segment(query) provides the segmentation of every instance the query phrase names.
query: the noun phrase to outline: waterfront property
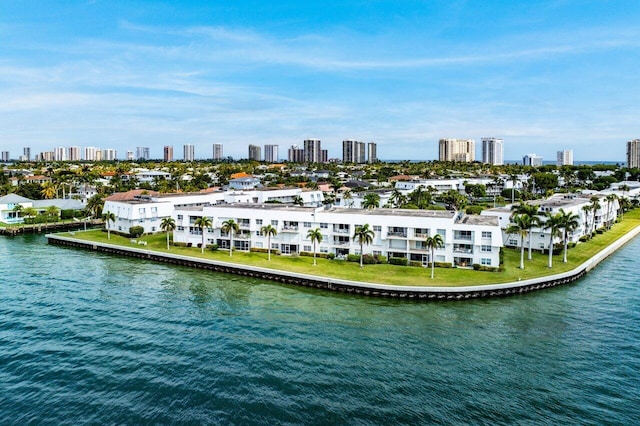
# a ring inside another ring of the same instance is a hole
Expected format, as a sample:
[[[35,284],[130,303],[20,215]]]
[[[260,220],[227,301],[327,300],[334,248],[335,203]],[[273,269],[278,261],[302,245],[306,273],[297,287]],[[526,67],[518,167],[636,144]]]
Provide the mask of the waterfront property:
[[[238,204],[176,208],[173,215],[177,227],[174,233],[174,242],[195,245],[201,244],[203,231],[196,223],[200,217],[208,217],[213,225],[204,231],[206,245],[216,244],[219,248],[229,249],[233,243],[233,250],[248,251],[253,248],[278,250],[282,255],[313,251],[313,242],[307,237],[309,230],[320,229],[322,239],[318,245],[318,253],[331,254],[339,257],[360,253],[360,246],[353,237],[357,227],[368,224],[374,234],[371,244],[364,248],[364,253],[392,258],[405,258],[425,266],[433,261],[459,267],[470,267],[476,264],[492,268],[499,268],[502,235],[497,218],[463,214],[451,211],[407,210],[397,209],[349,209],[337,208],[285,206],[274,204]],[[435,255],[432,260],[425,239],[438,233],[444,241],[444,247],[435,250]],[[238,224],[238,231],[231,233],[222,229],[223,223],[231,219]],[[277,234],[270,237],[271,247],[266,246],[270,238],[260,230],[268,224],[276,228]]]
[[[24,216],[22,212],[27,209],[33,209],[33,215],[41,214],[51,207],[55,207],[58,211],[65,210],[72,210],[79,211],[84,209],[84,205],[80,201],[71,199],[56,199],[34,200],[16,194],[10,193],[0,198],[0,222],[11,224],[18,224],[24,222]]]

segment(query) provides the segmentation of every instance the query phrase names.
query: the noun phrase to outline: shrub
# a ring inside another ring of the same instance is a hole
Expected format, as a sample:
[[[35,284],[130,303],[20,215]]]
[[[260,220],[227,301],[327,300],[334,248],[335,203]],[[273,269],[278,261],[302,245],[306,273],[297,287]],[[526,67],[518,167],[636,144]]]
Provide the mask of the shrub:
[[[78,218],[80,217],[84,217],[84,212],[81,210],[66,209],[60,211],[60,218],[63,219],[70,219],[75,217]]]
[[[212,244],[209,247],[211,251],[217,251],[219,248],[218,244],[214,244],[216,243]]]
[[[268,253],[269,249],[267,248],[265,248],[251,247],[249,251],[251,252],[258,253]],[[281,254],[280,250],[275,249],[271,249],[271,254],[274,255],[279,255]]]
[[[481,213],[484,208],[481,206],[477,205],[473,205],[466,208],[466,214],[468,214],[477,215]]]
[[[416,267],[421,267],[423,266],[422,262],[418,261],[410,261],[409,264],[409,266]]]
[[[453,266],[451,263],[447,262],[435,262],[435,267],[442,268],[453,268]]]
[[[496,272],[500,272],[501,270],[501,268],[497,268],[495,267],[478,264],[473,264],[473,269],[477,271]]]
[[[575,242],[571,242],[569,243],[568,244],[568,248],[573,248],[577,245],[576,244]]]
[[[390,257],[388,261],[390,264],[402,266],[406,266],[408,265],[408,261],[407,258],[401,257]]]
[[[335,258],[335,254],[333,253],[316,253],[316,257],[319,258],[327,259],[331,259]],[[303,251],[298,254],[301,256],[309,257],[313,257],[313,252],[307,252]]]
[[[348,254],[346,260],[349,262],[359,262],[360,260],[360,256],[355,254]]]
[[[590,236],[588,235],[584,235],[579,238],[580,243],[581,242],[587,242],[590,238]]]
[[[136,238],[142,236],[144,233],[144,228],[141,226],[133,226],[129,228],[129,235],[134,238]]]

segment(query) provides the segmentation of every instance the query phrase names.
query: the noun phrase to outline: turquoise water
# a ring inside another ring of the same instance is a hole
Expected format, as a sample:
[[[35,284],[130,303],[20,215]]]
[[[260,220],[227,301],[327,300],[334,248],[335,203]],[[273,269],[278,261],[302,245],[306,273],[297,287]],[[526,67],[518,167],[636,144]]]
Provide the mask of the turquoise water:
[[[637,424],[640,417],[640,300],[637,259],[640,238],[631,242],[577,284],[522,296],[501,299],[425,304],[355,297],[206,272],[46,245],[43,237],[0,238],[0,424],[158,424],[492,424]]]

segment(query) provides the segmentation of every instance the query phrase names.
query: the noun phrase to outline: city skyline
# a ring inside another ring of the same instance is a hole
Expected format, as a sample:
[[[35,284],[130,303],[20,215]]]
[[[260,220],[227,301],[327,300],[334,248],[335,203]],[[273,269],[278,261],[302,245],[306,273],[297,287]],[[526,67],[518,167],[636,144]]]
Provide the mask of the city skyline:
[[[625,0],[614,3],[569,0],[510,4],[493,1],[477,4],[439,1],[424,3],[377,2],[368,4],[346,1],[317,4],[253,3],[241,1],[226,5],[184,1],[179,4],[91,2],[54,2],[45,9],[30,1],[4,4],[0,22],[0,35],[5,43],[0,51],[1,149],[17,157],[19,147],[30,147],[33,153],[49,151],[54,147],[85,146],[109,147],[121,153],[149,145],[152,157],[161,158],[163,146],[191,145],[206,159],[213,143],[225,144],[225,155],[243,159],[248,144],[288,147],[318,137],[331,157],[340,157],[342,140],[376,141],[380,159],[437,159],[439,138],[479,139],[492,136],[504,139],[504,160],[514,160],[531,151],[551,161],[559,149],[572,150],[577,161],[625,161],[627,142],[640,136],[637,74],[639,3]]]

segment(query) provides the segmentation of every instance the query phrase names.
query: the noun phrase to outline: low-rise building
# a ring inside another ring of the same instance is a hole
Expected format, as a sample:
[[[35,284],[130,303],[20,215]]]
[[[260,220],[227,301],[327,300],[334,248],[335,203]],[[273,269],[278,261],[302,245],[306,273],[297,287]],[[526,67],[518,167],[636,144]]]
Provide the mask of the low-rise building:
[[[455,212],[445,211],[382,209],[369,210],[336,208],[285,206],[274,204],[221,204],[202,207],[176,208],[173,214],[177,227],[174,233],[174,242],[196,245],[202,242],[202,230],[195,225],[197,218],[205,216],[212,220],[212,228],[205,230],[205,240],[208,245],[217,244],[219,248],[229,249],[232,236],[220,230],[224,222],[232,218],[239,226],[240,231],[233,235],[234,250],[248,251],[252,248],[267,248],[268,237],[261,232],[262,226],[271,225],[276,228],[277,234],[271,237],[271,248],[285,254],[313,251],[313,243],[307,238],[308,230],[319,228],[324,236],[316,249],[320,253],[331,253],[337,256],[360,253],[360,244],[353,238],[356,228],[367,223],[374,232],[373,243],[364,247],[364,253],[377,254],[389,257],[400,257],[419,262],[426,266],[432,259],[425,242],[426,237],[440,234],[445,242],[445,247],[435,250],[434,260],[460,267],[470,267],[475,264],[491,267],[499,267],[499,253],[502,246],[502,235],[497,218],[474,215],[461,215]]]

